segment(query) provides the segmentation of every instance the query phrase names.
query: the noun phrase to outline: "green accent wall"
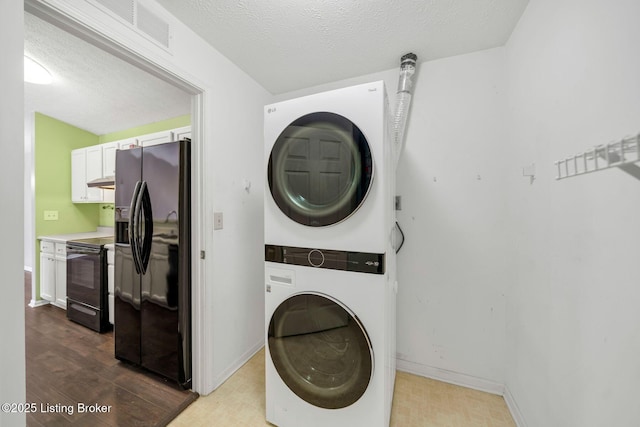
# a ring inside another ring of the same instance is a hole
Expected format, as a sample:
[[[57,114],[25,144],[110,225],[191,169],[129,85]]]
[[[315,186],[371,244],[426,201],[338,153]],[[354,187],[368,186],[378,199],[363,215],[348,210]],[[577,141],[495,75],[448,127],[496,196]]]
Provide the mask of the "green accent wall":
[[[35,145],[34,154],[35,184],[35,238],[36,256],[34,262],[36,293],[38,300],[40,289],[39,283],[40,265],[40,241],[36,239],[41,236],[95,231],[98,226],[114,227],[114,205],[107,203],[71,203],[71,151],[75,149],[191,125],[190,114],[100,136],[78,128],[40,113],[35,113]],[[44,221],[44,210],[58,211],[58,221]]]
[[[35,180],[35,241],[36,255],[34,262],[36,273],[35,277],[37,294],[39,300],[40,247],[38,237],[44,235],[50,235],[92,231],[96,229],[99,219],[99,214],[95,204],[75,204],[71,202],[71,150],[98,144],[99,136],[47,116],[40,113],[35,113],[35,141],[34,158]],[[44,210],[51,211],[58,211],[58,220],[52,221],[44,221]]]
[[[99,226],[112,227],[114,226],[114,220],[115,222],[114,213],[114,204],[108,204],[104,203],[99,205]]]

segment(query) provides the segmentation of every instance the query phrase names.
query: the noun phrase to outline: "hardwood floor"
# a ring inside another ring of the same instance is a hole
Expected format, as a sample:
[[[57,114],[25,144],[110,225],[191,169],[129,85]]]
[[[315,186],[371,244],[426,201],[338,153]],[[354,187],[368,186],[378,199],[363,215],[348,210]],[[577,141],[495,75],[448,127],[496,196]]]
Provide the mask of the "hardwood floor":
[[[49,305],[36,308],[25,307],[26,363],[26,390],[28,403],[33,403],[34,413],[27,413],[27,426],[95,425],[100,426],[165,426],[199,396],[195,393],[179,389],[177,385],[153,374],[115,359],[113,332],[100,334],[67,319],[65,310]],[[25,306],[31,300],[30,273],[25,272]]]

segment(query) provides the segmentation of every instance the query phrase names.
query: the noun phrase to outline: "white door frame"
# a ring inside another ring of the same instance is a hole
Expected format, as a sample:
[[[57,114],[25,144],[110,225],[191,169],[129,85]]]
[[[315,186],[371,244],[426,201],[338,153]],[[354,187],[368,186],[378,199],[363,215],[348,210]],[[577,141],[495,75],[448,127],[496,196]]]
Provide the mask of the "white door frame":
[[[207,334],[206,303],[206,278],[205,263],[201,256],[206,247],[205,216],[207,188],[204,167],[206,157],[204,120],[205,114],[205,100],[207,96],[206,84],[193,81],[193,77],[185,77],[177,75],[131,47],[119,44],[97,29],[75,19],[63,9],[39,0],[24,0],[24,10],[136,66],[192,95],[191,117],[192,135],[192,228],[191,232],[192,268],[192,389],[201,394],[208,394],[211,390],[211,376],[213,361],[212,347]]]

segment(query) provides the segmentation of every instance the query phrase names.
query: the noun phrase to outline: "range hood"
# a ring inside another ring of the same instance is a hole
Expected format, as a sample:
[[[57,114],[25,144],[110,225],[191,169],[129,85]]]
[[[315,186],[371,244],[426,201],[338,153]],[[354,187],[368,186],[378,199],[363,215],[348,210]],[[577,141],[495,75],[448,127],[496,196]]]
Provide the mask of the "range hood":
[[[88,182],[87,186],[92,188],[96,187],[105,189],[109,189],[114,190],[115,188],[115,177],[113,176],[109,176],[111,177],[98,178]]]

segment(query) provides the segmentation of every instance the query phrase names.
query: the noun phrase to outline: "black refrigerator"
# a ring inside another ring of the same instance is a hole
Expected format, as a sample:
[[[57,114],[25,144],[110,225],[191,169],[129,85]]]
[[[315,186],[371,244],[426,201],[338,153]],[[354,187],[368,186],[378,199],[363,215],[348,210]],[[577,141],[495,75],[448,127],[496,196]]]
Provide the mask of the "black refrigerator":
[[[190,206],[190,140],[116,151],[115,199],[115,298],[114,323],[115,357],[142,367],[177,382],[184,388],[191,388],[191,289]]]

